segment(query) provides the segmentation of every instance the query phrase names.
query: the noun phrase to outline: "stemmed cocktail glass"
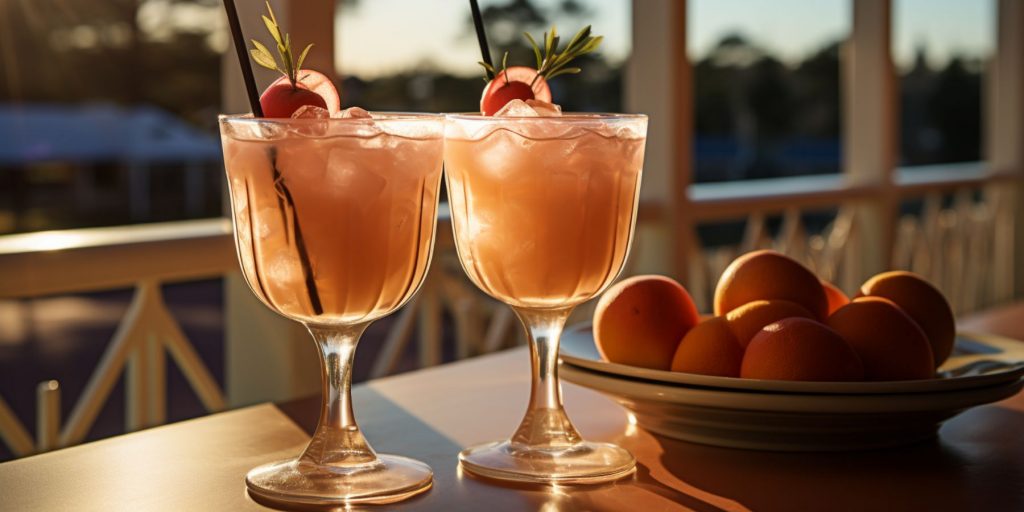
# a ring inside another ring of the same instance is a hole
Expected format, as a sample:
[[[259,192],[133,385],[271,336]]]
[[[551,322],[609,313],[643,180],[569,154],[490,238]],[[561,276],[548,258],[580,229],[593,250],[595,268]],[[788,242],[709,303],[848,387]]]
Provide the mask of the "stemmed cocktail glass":
[[[529,332],[532,368],[532,389],[527,414],[509,440],[466,449],[459,459],[466,470],[491,478],[532,482],[596,483],[619,478],[635,470],[635,458],[621,446],[583,441],[563,409],[557,373],[558,339],[572,308],[598,295],[620,273],[630,247],[635,221],[648,118],[641,115],[577,115],[546,117],[484,117],[477,115],[448,115],[446,122],[445,164],[452,218],[460,261],[472,281],[487,294],[511,306]]]
[[[428,267],[433,247],[443,152],[443,116],[421,114],[391,114],[368,118],[316,119],[255,119],[250,116],[221,116],[220,124],[237,250],[243,274],[256,296],[275,312],[306,325],[318,346],[322,362],[323,400],[319,424],[309,444],[299,458],[265,465],[250,471],[246,480],[251,493],[273,501],[320,505],[393,502],[429,489],[433,474],[426,464],[403,457],[376,454],[368,445],[353,417],[350,395],[351,369],[357,341],[368,325],[405,304],[420,286]]]

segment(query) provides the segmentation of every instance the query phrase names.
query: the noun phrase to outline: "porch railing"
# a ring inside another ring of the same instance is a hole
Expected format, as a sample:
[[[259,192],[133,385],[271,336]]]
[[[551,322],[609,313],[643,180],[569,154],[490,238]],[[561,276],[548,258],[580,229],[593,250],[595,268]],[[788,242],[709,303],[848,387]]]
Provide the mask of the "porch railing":
[[[59,418],[61,394],[57,380],[39,384],[37,432],[32,436],[0,397],[0,436],[19,455],[75,444],[83,440],[122,372],[126,379],[126,430],[134,430],[165,422],[167,355],[180,368],[208,411],[222,410],[230,400],[205,367],[162,299],[161,284],[238,274],[230,224],[225,218],[162,224],[35,233],[0,237],[0,299],[16,299],[133,287],[135,291],[131,305],[67,420]],[[695,224],[738,219],[746,223],[740,243],[704,248],[695,231],[681,233],[691,254],[687,285],[705,311],[718,276],[736,253],[769,246],[805,261],[824,278],[836,280],[849,292],[864,278],[852,251],[859,251],[857,205],[880,191],[848,182],[840,175],[766,181],[693,185],[689,195]],[[921,271],[946,291],[959,313],[1011,299],[1014,292],[1002,277],[1013,273],[1014,258],[999,243],[1013,224],[1012,210],[997,191],[1018,179],[1012,174],[991,173],[978,163],[902,170],[894,192],[900,200],[924,198],[919,214],[901,215],[892,266]],[[375,377],[392,373],[400,355],[417,339],[418,365],[425,367],[441,363],[443,316],[451,315],[457,358],[494,351],[514,342],[518,333],[508,309],[482,295],[464,276],[454,252],[447,215],[442,209],[434,264],[419,295],[398,313],[371,372]],[[640,229],[667,229],[668,221],[662,209],[644,203]],[[807,230],[802,214],[823,210],[834,215],[822,230]],[[626,273],[660,270],[642,267],[643,253],[635,255]],[[777,229],[771,229],[772,217],[777,217]]]
[[[170,354],[208,411],[222,410],[226,403],[224,394],[163,302],[160,284],[218,277],[236,268],[229,221],[220,219],[159,224],[30,233],[0,237],[0,300],[23,300],[42,296],[126,288],[134,288],[132,302],[66,422],[60,419],[61,390],[57,380],[41,382],[37,389],[37,431],[34,439],[0,396],[0,434],[16,456],[76,444],[84,439],[122,373],[126,379],[126,427],[129,431],[166,422],[166,354]]]

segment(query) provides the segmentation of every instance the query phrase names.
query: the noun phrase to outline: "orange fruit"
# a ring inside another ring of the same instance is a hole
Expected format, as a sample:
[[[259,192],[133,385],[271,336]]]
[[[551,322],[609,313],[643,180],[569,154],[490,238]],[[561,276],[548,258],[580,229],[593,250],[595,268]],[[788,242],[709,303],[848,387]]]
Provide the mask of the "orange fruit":
[[[788,318],[764,327],[750,342],[742,361],[740,376],[746,378],[800,381],[854,381],[863,379],[864,371],[861,361],[852,348],[835,331],[816,321],[804,318]]]
[[[690,295],[678,282],[664,276],[642,275],[623,280],[610,287],[600,298],[594,313],[593,330],[597,348],[606,361],[654,369],[668,370],[677,346],[683,337],[698,321],[698,313]]]
[[[824,280],[820,280],[827,299],[828,305],[828,314],[830,315],[843,306],[850,303],[850,299],[843,291],[833,284]]]
[[[808,269],[793,259],[774,251],[762,250],[747,253],[737,258],[726,268],[717,285],[714,298],[714,314],[722,315],[742,305],[755,300],[780,299],[797,303],[805,308],[819,319],[826,319],[828,310],[828,301],[819,279]]]
[[[751,339],[765,326],[783,319],[793,317],[800,317],[814,319],[813,315],[803,307],[793,302],[782,300],[756,300],[743,305],[727,313],[725,317],[732,333],[743,348],[747,347]]]
[[[931,344],[935,367],[940,366],[951,354],[956,335],[955,320],[951,307],[941,292],[919,275],[905,271],[891,271],[878,274],[868,280],[861,286],[859,296],[875,296],[889,299],[897,305],[919,325]]]
[[[929,341],[919,326],[893,302],[879,297],[860,297],[838,310],[828,318],[827,325],[837,332],[855,351],[863,363],[866,380],[895,380],[926,379],[934,376],[934,359]]]
[[[724,317],[714,317],[698,324],[685,335],[679,343],[671,363],[671,370],[699,374],[732,377],[738,377],[743,356],[743,348],[733,335]]]

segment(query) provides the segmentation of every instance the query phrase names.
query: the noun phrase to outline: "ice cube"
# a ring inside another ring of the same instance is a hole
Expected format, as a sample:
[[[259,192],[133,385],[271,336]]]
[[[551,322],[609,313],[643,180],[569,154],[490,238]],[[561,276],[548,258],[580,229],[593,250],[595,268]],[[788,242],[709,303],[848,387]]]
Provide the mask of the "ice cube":
[[[247,131],[246,135],[240,138],[248,140],[277,140],[285,138],[289,135],[289,129],[288,125],[283,123],[270,122],[268,123],[254,123]]]
[[[562,116],[562,111],[559,105],[544,101],[541,100],[531,99],[524,102],[535,111],[538,115],[543,117],[552,116]]]
[[[330,136],[355,137],[370,139],[378,135],[383,131],[377,122],[356,122],[352,123],[347,122],[343,123],[332,123]],[[363,120],[369,121],[374,118],[373,114],[359,107],[351,107],[332,114],[332,119],[340,119]],[[375,144],[369,144],[367,147],[373,146]]]
[[[271,227],[268,223],[264,222],[260,222],[256,224],[257,232],[256,234],[258,239],[262,240],[266,240],[270,237],[272,232]]]
[[[303,105],[294,111],[291,116],[294,119],[326,119],[331,117],[330,112],[326,109],[313,105]]]
[[[332,117],[337,118],[371,119],[373,116],[367,111],[359,107],[351,107],[335,113]]]
[[[449,139],[466,140],[481,140],[498,128],[495,123],[478,122],[478,119],[453,117],[448,119],[445,123],[444,136]]]
[[[538,117],[539,113],[532,107],[524,101],[519,99],[513,99],[504,105],[499,111],[494,114],[494,117]]]
[[[507,131],[499,131],[493,133],[475,147],[475,159],[479,166],[479,172],[485,173],[495,180],[501,180],[507,184],[514,176],[519,169],[529,168],[527,153],[532,146],[532,142],[515,133]]]
[[[294,111],[292,115],[292,119],[308,121],[294,124],[293,129],[296,134],[307,137],[322,137],[327,134],[328,127],[326,120],[330,118],[330,114],[328,110],[317,106],[309,105],[303,105]],[[324,122],[316,122],[322,120]]]
[[[300,266],[297,259],[289,246],[283,245],[270,250],[268,257],[264,258],[263,262],[266,281],[270,282],[275,287],[284,288],[297,285],[302,282],[303,278]]]
[[[374,171],[386,172],[390,169],[380,169],[381,165],[373,165],[378,162],[369,160],[367,155],[350,147],[339,147],[330,150],[327,163],[327,173],[324,185],[336,195],[338,201],[345,201],[354,209],[364,211],[372,207],[379,206],[379,200],[386,190],[388,183],[387,177]]]
[[[387,134],[408,139],[437,139],[443,137],[442,125],[436,122],[422,119],[403,119],[393,118],[381,123],[381,127]]]
[[[620,139],[644,139],[646,132],[646,121],[636,122],[623,123],[615,128],[613,136]]]

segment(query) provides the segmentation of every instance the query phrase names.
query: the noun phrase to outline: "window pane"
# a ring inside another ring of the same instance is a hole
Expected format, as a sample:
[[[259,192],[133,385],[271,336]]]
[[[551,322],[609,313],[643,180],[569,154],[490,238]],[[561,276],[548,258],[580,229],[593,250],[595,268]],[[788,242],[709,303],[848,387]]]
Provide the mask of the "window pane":
[[[0,216],[0,233],[165,220],[220,215],[220,149],[214,126],[220,98],[220,54],[227,44],[219,0],[89,0],[68,2],[46,1],[0,2]]]
[[[405,0],[344,0],[339,3],[338,24],[337,66],[344,79],[342,86],[343,105],[357,105],[371,110],[478,111],[480,96],[484,87],[483,70],[477,63],[481,58],[467,1],[413,2]],[[577,60],[583,71],[581,75],[557,77],[551,83],[554,100],[567,111],[621,111],[622,70],[631,49],[631,0],[481,0],[481,6],[493,58],[499,66],[503,52],[509,50],[509,65],[535,65],[534,55],[522,33],[527,30],[537,39],[555,23],[565,42],[582,26],[592,23],[594,33],[606,36],[601,51]]]
[[[694,182],[705,182],[829,173],[839,173],[841,157],[840,130],[840,45],[849,32],[850,6],[847,0],[692,0],[689,18],[688,45],[694,68],[694,96],[696,115]]]
[[[982,88],[984,67],[994,51],[994,0],[894,0],[893,55],[900,79],[901,165],[913,165],[973,161],[982,159]]]

